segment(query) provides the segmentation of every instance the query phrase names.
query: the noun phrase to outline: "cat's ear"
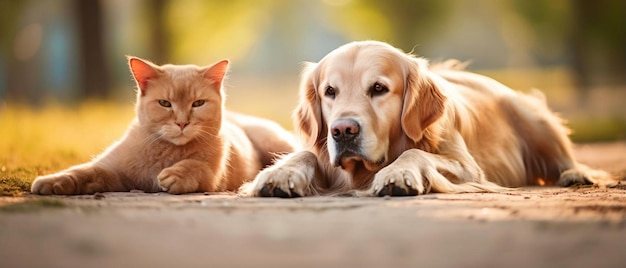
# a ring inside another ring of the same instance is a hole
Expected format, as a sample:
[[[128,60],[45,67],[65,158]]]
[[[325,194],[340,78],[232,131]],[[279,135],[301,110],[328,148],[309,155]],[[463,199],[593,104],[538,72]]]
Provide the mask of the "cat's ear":
[[[217,89],[221,89],[222,83],[228,70],[229,62],[229,61],[225,59],[218,62],[210,66],[203,68],[204,73],[204,77],[212,81],[212,85]]]
[[[135,57],[127,56],[128,62],[132,73],[143,95],[145,91],[147,86],[147,82],[151,79],[158,77],[160,73],[159,67],[148,61]]]

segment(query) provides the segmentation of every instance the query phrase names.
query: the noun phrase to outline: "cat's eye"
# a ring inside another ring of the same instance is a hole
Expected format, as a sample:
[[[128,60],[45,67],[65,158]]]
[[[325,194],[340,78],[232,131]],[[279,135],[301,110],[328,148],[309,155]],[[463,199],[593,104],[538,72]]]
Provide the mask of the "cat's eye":
[[[158,103],[163,107],[171,107],[171,103],[169,101],[165,100],[158,100]]]
[[[192,103],[192,107],[199,107],[205,104],[205,100],[197,100]]]

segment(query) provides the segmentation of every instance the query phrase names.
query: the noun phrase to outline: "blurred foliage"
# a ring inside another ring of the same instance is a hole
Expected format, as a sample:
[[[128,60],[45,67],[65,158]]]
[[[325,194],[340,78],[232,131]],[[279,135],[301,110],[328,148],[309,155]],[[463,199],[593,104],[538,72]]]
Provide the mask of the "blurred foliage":
[[[600,0],[596,1],[574,0],[539,0],[535,1],[513,0],[512,5],[513,9],[519,12],[534,33],[533,52],[537,54],[537,58],[550,62],[565,58],[567,65],[571,66],[575,75],[577,87],[582,90],[589,90],[595,85],[622,85],[626,84],[626,78],[623,74],[626,69],[626,1],[618,0]]]
[[[9,71],[5,78],[0,75],[0,98],[7,97],[39,101],[50,95],[73,100],[72,96],[102,97],[100,86],[112,90],[128,85],[128,73],[123,55],[129,54],[153,60],[157,63],[191,63],[206,65],[221,58],[231,58],[234,68],[246,74],[297,75],[299,61],[319,59],[333,48],[351,40],[374,39],[386,41],[406,51],[415,51],[427,57],[445,57],[462,56],[461,60],[475,59],[475,68],[524,68],[556,65],[569,66],[574,73],[579,89],[587,89],[598,85],[625,86],[626,65],[626,1],[618,0],[587,1],[583,0],[476,0],[472,1],[432,0],[415,1],[411,0],[231,0],[141,0],[131,1],[109,0],[93,1],[71,0],[27,0],[23,1],[0,1],[0,68]],[[32,52],[16,60],[16,52],[32,47]],[[28,34],[33,27],[40,29],[41,33]],[[48,79],[65,84],[52,85]]]
[[[172,42],[171,59],[177,62],[190,62],[209,63],[219,58],[228,57],[236,61],[249,52],[255,46],[255,42],[261,38],[262,31],[259,30],[268,24],[272,12],[276,7],[276,2],[264,0],[260,1],[236,0],[227,1],[211,0],[207,1],[201,0],[183,0],[181,1],[168,1],[166,7],[165,24],[168,28],[162,29],[168,33],[168,39]],[[287,4],[292,2],[287,0]]]
[[[580,143],[617,140],[626,140],[626,119],[614,116],[613,117],[597,118],[578,118],[569,122],[568,126],[574,130],[570,136],[573,141]]]
[[[436,60],[452,57],[472,61],[470,68],[475,71],[498,74],[495,78],[518,90],[536,87],[555,97],[548,100],[566,117],[610,118],[616,129],[622,129],[626,117],[626,108],[618,100],[626,91],[626,2],[621,0],[500,0],[457,1],[453,0],[227,0],[97,0],[30,0],[18,1],[0,0],[0,105],[11,103],[26,103],[24,107],[11,105],[26,115],[51,100],[57,101],[63,105],[88,99],[125,101],[132,98],[132,81],[124,55],[134,55],[162,63],[207,65],[221,58],[232,59],[232,68],[227,85],[229,107],[277,120],[289,127],[289,115],[297,100],[298,75],[302,61],[317,61],[333,49],[349,41],[364,39],[376,39],[388,42],[402,49]],[[18,129],[19,122],[2,117],[2,128]],[[607,104],[599,110],[593,94],[602,91]],[[84,33],[86,24],[101,24]]]
[[[331,17],[350,39],[356,40],[369,39],[385,40],[409,52],[413,47],[422,43],[430,36],[445,29],[447,18],[450,15],[452,0],[426,1],[402,0],[390,1],[368,0],[360,1],[342,1],[346,3],[330,10]]]

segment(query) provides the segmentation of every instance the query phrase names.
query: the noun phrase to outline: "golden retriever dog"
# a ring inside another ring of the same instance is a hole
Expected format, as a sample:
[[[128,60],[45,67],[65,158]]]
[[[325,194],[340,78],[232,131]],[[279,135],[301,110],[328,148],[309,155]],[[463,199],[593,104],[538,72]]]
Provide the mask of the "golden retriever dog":
[[[396,196],[417,195],[431,192],[446,193],[497,191],[528,185],[567,185],[594,183],[609,177],[605,172],[591,169],[577,162],[574,158],[567,128],[563,126],[561,119],[550,111],[542,93],[523,94],[487,77],[461,70],[449,62],[430,68],[427,60],[407,54],[385,43],[376,41],[361,41],[347,44],[331,52],[318,63],[308,63],[303,72],[300,89],[301,100],[294,113],[295,128],[302,136],[305,149],[288,155],[256,176],[255,180],[241,187],[242,194],[252,196],[296,197],[323,194],[349,192],[359,195]]]

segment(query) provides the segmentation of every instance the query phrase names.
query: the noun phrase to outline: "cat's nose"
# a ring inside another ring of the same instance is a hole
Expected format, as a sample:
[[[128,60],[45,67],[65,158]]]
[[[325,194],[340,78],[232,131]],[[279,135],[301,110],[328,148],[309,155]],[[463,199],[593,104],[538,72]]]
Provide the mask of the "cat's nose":
[[[183,123],[175,123],[181,128],[179,129],[184,130],[185,127],[189,125],[189,123],[187,122]]]

